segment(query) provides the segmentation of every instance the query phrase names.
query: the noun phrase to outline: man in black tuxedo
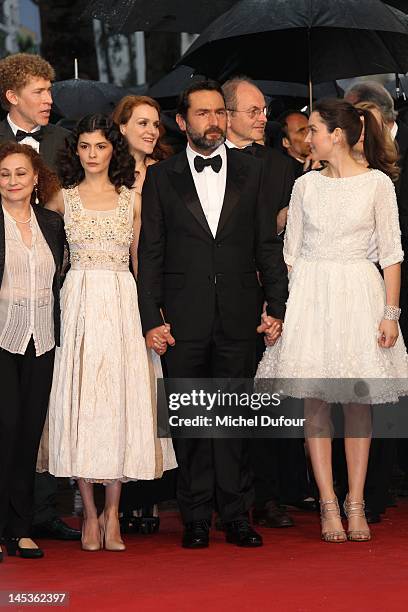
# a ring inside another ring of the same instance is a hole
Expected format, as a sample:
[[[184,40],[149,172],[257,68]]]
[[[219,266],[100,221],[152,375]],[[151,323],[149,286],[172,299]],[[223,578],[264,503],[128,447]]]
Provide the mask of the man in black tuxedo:
[[[227,146],[258,157],[263,162],[263,189],[268,195],[269,214],[276,222],[281,211],[287,210],[294,181],[294,167],[291,158],[268,146],[262,146],[253,142],[260,140],[264,133],[267,121],[264,95],[248,77],[240,76],[227,81],[222,87],[225,96],[228,113]],[[293,525],[293,520],[280,503],[284,501],[295,503],[305,508],[313,507],[313,499],[309,503],[304,501],[308,496],[307,468],[303,440],[299,439],[282,440],[266,438],[250,441],[250,456],[255,478],[255,505],[253,515],[254,522],[269,527],[288,527]],[[265,349],[263,338],[259,337],[257,358],[260,359]]]
[[[280,149],[289,156],[293,164],[295,179],[299,178],[306,170],[310,161],[310,144],[304,140],[308,133],[308,115],[300,110],[288,109],[277,118],[277,122],[281,125],[281,132],[279,146]]]
[[[8,56],[0,61],[0,99],[2,107],[8,112],[7,118],[0,122],[0,144],[11,141],[15,141],[32,146],[39,153],[50,168],[56,172],[56,157],[59,149],[65,145],[65,139],[69,132],[57,126],[49,125],[52,102],[51,91],[51,83],[55,76],[52,66],[40,56],[22,53]],[[58,517],[56,510],[57,479],[48,473],[36,474],[35,489],[35,504],[32,534],[35,537],[53,537],[58,539],[75,540],[80,539],[80,531],[71,528]]]
[[[149,168],[143,192],[142,227],[139,248],[139,265],[138,284],[140,312],[147,345],[163,355],[168,378],[246,378],[254,376],[257,330],[261,290],[257,275],[258,270],[268,304],[262,328],[269,327],[276,339],[281,332],[287,294],[287,276],[282,254],[282,246],[276,235],[276,218],[269,213],[268,194],[263,193],[263,164],[255,158],[226,148],[224,144],[227,118],[224,97],[220,87],[216,82],[204,81],[192,85],[182,94],[177,119],[180,129],[187,134],[188,144],[186,151]],[[198,548],[208,546],[212,511],[216,507],[225,526],[227,542],[249,547],[260,546],[263,539],[249,526],[248,513],[253,501],[253,488],[246,453],[246,441],[234,439],[180,439],[175,441],[179,468],[177,496],[184,524],[183,547]],[[168,325],[163,325],[162,313]]]
[[[345,99],[354,104],[361,102],[370,102],[375,104],[381,112],[382,118],[389,128],[391,135],[397,146],[399,153],[400,176],[395,186],[396,190],[402,246],[406,257],[401,267],[401,281],[400,298],[401,316],[399,321],[402,335],[406,346],[408,346],[408,269],[407,265],[408,247],[408,127],[402,122],[398,120],[393,99],[387,90],[380,84],[374,81],[365,81],[354,84],[345,94]],[[389,490],[392,476],[393,464],[396,458],[398,441],[400,454],[408,467],[408,446],[406,440],[383,439],[377,438],[372,441],[370,452],[365,491],[367,520],[372,523],[381,521],[380,514],[384,512],[390,501]]]

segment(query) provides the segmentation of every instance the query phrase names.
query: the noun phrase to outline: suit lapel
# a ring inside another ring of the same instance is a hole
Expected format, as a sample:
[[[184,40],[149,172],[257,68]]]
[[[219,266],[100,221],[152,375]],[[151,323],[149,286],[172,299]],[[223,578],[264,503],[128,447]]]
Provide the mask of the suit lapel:
[[[52,132],[48,131],[48,126],[43,126],[43,137],[40,143],[40,153],[42,158],[49,167],[53,168],[54,164],[53,165],[54,155],[54,141]]]
[[[57,271],[60,267],[59,251],[57,241],[57,233],[42,209],[38,206],[34,204],[33,209],[38,223],[42,233],[53,255],[53,256]]]
[[[213,238],[211,231],[202,208],[195,186],[188,162],[186,153],[182,152],[177,158],[170,174],[170,179],[181,199],[198,222],[203,229]]]
[[[247,177],[247,166],[245,163],[245,157],[242,153],[238,156],[231,153],[227,146],[227,173],[226,186],[223,204],[217,229],[216,237],[219,235],[238,203]]]
[[[4,216],[3,211],[0,200],[0,288],[1,286],[5,264],[5,231]]]
[[[15,137],[13,132],[7,120],[8,119],[6,119],[1,122],[0,123],[0,140],[1,142],[10,141],[15,141]]]

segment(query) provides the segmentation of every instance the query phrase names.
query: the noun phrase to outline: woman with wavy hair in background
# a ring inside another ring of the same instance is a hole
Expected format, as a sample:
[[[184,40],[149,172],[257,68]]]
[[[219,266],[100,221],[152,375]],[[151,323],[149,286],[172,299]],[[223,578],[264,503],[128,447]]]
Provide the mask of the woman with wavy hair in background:
[[[145,179],[147,167],[172,155],[172,148],[163,142],[165,131],[160,119],[161,110],[157,101],[147,96],[136,96],[130,95],[123,98],[114,109],[112,116],[114,122],[118,125],[121,132],[125,137],[128,143],[130,152],[135,160],[135,188],[138,193],[142,193],[143,184]]]
[[[84,506],[84,520],[82,530],[82,550],[93,551],[101,549],[120,551],[126,549],[120,535],[118,512],[122,481],[154,479],[175,465],[174,455],[169,452],[158,466],[156,454],[152,396],[147,352],[141,328],[135,279],[129,268],[129,257],[136,272],[141,199],[132,186],[134,182],[134,161],[129,153],[127,144],[116,125],[107,116],[97,114],[84,117],[78,124],[59,160],[59,172],[64,189],[48,205],[64,215],[66,233],[70,251],[70,267],[61,295],[62,336],[61,347],[57,352],[49,411],[50,472],[55,475],[77,478]],[[93,482],[105,484],[105,509],[98,518],[94,499]]]
[[[60,324],[59,305],[60,276],[63,259],[65,237],[62,221],[58,215],[42,207],[60,188],[58,179],[45,165],[38,153],[30,146],[11,142],[0,147],[0,362],[1,382],[0,427],[0,538],[11,556],[18,552],[21,558],[39,558],[44,555],[29,536],[34,506],[33,493],[37,453],[45,420],[52,381],[55,345],[59,343]],[[2,551],[0,546],[0,562],[2,559]]]
[[[163,142],[165,132],[160,117],[161,110],[157,101],[147,96],[138,96],[130,95],[123,98],[118,104],[113,112],[112,118],[128,142],[130,152],[135,160],[135,190],[141,194],[148,167],[168,157],[173,153],[171,147]],[[120,507],[122,528],[126,531],[148,534],[155,532],[159,529],[158,503],[171,499],[175,497],[175,474],[171,471],[166,471],[160,480],[132,482],[125,485],[122,489]],[[149,361],[157,376],[162,377],[160,361],[155,352],[151,351]],[[162,452],[160,447],[165,442],[156,440],[156,445],[158,452]]]

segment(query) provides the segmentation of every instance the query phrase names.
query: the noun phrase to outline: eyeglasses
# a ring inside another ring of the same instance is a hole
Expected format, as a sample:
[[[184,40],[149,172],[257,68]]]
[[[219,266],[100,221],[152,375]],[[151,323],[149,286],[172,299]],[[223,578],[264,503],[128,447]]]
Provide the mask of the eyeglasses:
[[[263,107],[262,109],[255,107],[247,110],[227,109],[231,112],[246,113],[250,119],[254,119],[262,114],[266,115],[267,117],[267,107]]]

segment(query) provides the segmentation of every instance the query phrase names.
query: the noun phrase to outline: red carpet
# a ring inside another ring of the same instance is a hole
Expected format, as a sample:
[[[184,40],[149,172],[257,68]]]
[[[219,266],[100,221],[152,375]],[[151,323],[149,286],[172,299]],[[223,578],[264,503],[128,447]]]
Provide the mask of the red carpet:
[[[69,591],[70,598],[69,610],[98,612],[106,610],[171,612],[198,611],[259,611],[296,612],[380,611],[405,612],[408,608],[408,502],[400,502],[398,509],[390,509],[382,523],[372,527],[373,539],[370,543],[328,544],[320,541],[317,515],[293,511],[297,527],[286,529],[262,529],[265,546],[256,550],[241,549],[225,543],[222,532],[213,532],[210,549],[195,551],[183,550],[179,545],[182,527],[176,514],[163,513],[161,533],[151,536],[126,536],[127,551],[123,553],[82,552],[77,542],[42,541],[47,557],[35,561],[6,557],[0,568],[0,590],[25,591]]]

